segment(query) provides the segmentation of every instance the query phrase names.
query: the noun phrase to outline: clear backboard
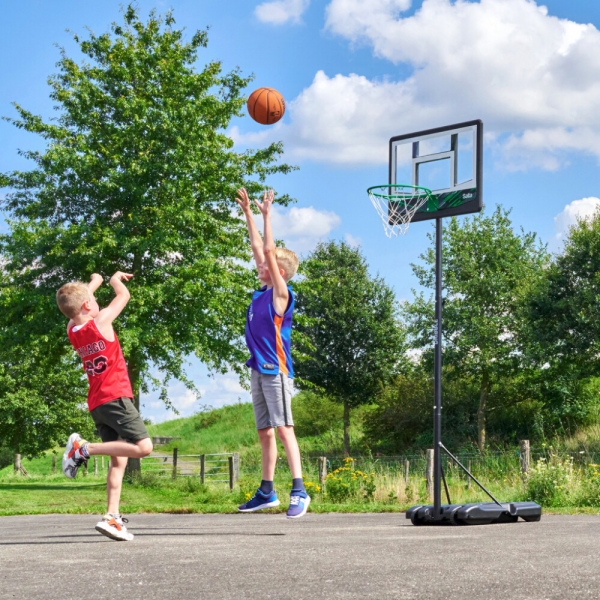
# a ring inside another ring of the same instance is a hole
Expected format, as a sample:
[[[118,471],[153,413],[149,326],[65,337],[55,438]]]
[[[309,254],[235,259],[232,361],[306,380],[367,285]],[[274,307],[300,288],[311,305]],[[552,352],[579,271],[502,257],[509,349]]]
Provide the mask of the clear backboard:
[[[389,181],[390,185],[405,184],[427,188],[432,191],[431,197],[412,216],[412,222],[477,212],[482,209],[482,172],[483,124],[480,119],[394,137],[390,138],[389,155]],[[393,220],[394,211],[390,208],[389,213],[390,225],[394,225]]]

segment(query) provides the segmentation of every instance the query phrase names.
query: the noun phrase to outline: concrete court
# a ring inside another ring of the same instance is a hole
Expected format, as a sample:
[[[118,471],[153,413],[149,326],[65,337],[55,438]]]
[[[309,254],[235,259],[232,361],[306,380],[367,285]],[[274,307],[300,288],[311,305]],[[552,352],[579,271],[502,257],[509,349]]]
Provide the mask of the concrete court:
[[[310,514],[295,522],[276,514],[226,515],[131,515],[129,529],[137,536],[133,542],[112,542],[94,531],[96,518],[92,515],[0,517],[0,599],[60,600],[167,599],[343,599],[356,598],[508,600],[600,599],[600,516],[543,516],[541,522],[465,527],[413,527],[403,514],[318,514]]]

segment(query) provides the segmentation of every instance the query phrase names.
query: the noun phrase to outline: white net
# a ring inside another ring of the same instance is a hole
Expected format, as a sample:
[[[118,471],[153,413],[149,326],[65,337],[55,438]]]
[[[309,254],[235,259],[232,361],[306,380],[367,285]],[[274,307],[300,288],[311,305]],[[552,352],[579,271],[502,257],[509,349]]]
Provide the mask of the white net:
[[[367,190],[371,201],[382,221],[387,238],[405,234],[414,215],[430,198],[430,190],[422,187],[391,184],[371,187]]]

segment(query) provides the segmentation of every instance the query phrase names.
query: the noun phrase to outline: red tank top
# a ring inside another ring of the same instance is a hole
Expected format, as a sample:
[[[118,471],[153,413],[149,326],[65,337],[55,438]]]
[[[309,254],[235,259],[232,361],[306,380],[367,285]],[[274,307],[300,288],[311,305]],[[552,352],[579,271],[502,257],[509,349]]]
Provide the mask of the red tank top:
[[[124,357],[116,333],[114,342],[108,341],[99,331],[94,320],[90,320],[74,332],[75,326],[68,330],[68,336],[71,343],[83,361],[83,367],[89,378],[88,407],[90,411],[103,404],[122,397],[134,398]]]

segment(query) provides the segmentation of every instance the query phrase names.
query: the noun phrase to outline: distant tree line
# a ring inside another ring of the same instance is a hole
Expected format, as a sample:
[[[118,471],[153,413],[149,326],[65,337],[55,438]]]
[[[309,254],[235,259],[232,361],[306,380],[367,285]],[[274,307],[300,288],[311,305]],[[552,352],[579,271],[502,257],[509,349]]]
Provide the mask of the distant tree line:
[[[522,438],[535,438],[572,433],[579,427],[597,419],[600,406],[600,213],[571,227],[563,249],[553,257],[532,233],[515,232],[508,212],[499,207],[491,214],[445,220],[443,259],[443,418],[445,439],[453,445],[478,447],[482,451],[490,444],[502,446]],[[301,349],[297,371],[304,389],[319,387],[328,398],[348,406],[371,405],[363,415],[366,444],[373,451],[400,452],[432,445],[434,239],[431,233],[431,247],[412,268],[423,290],[396,308],[392,292],[380,278],[371,278],[358,249],[332,243],[320,246],[301,266],[305,278],[299,286],[299,311],[311,319],[299,326]],[[338,266],[341,254],[354,265],[350,278]],[[379,292],[358,296],[353,291],[369,285]],[[351,450],[345,431],[345,451]],[[313,411],[320,410],[312,398]]]

